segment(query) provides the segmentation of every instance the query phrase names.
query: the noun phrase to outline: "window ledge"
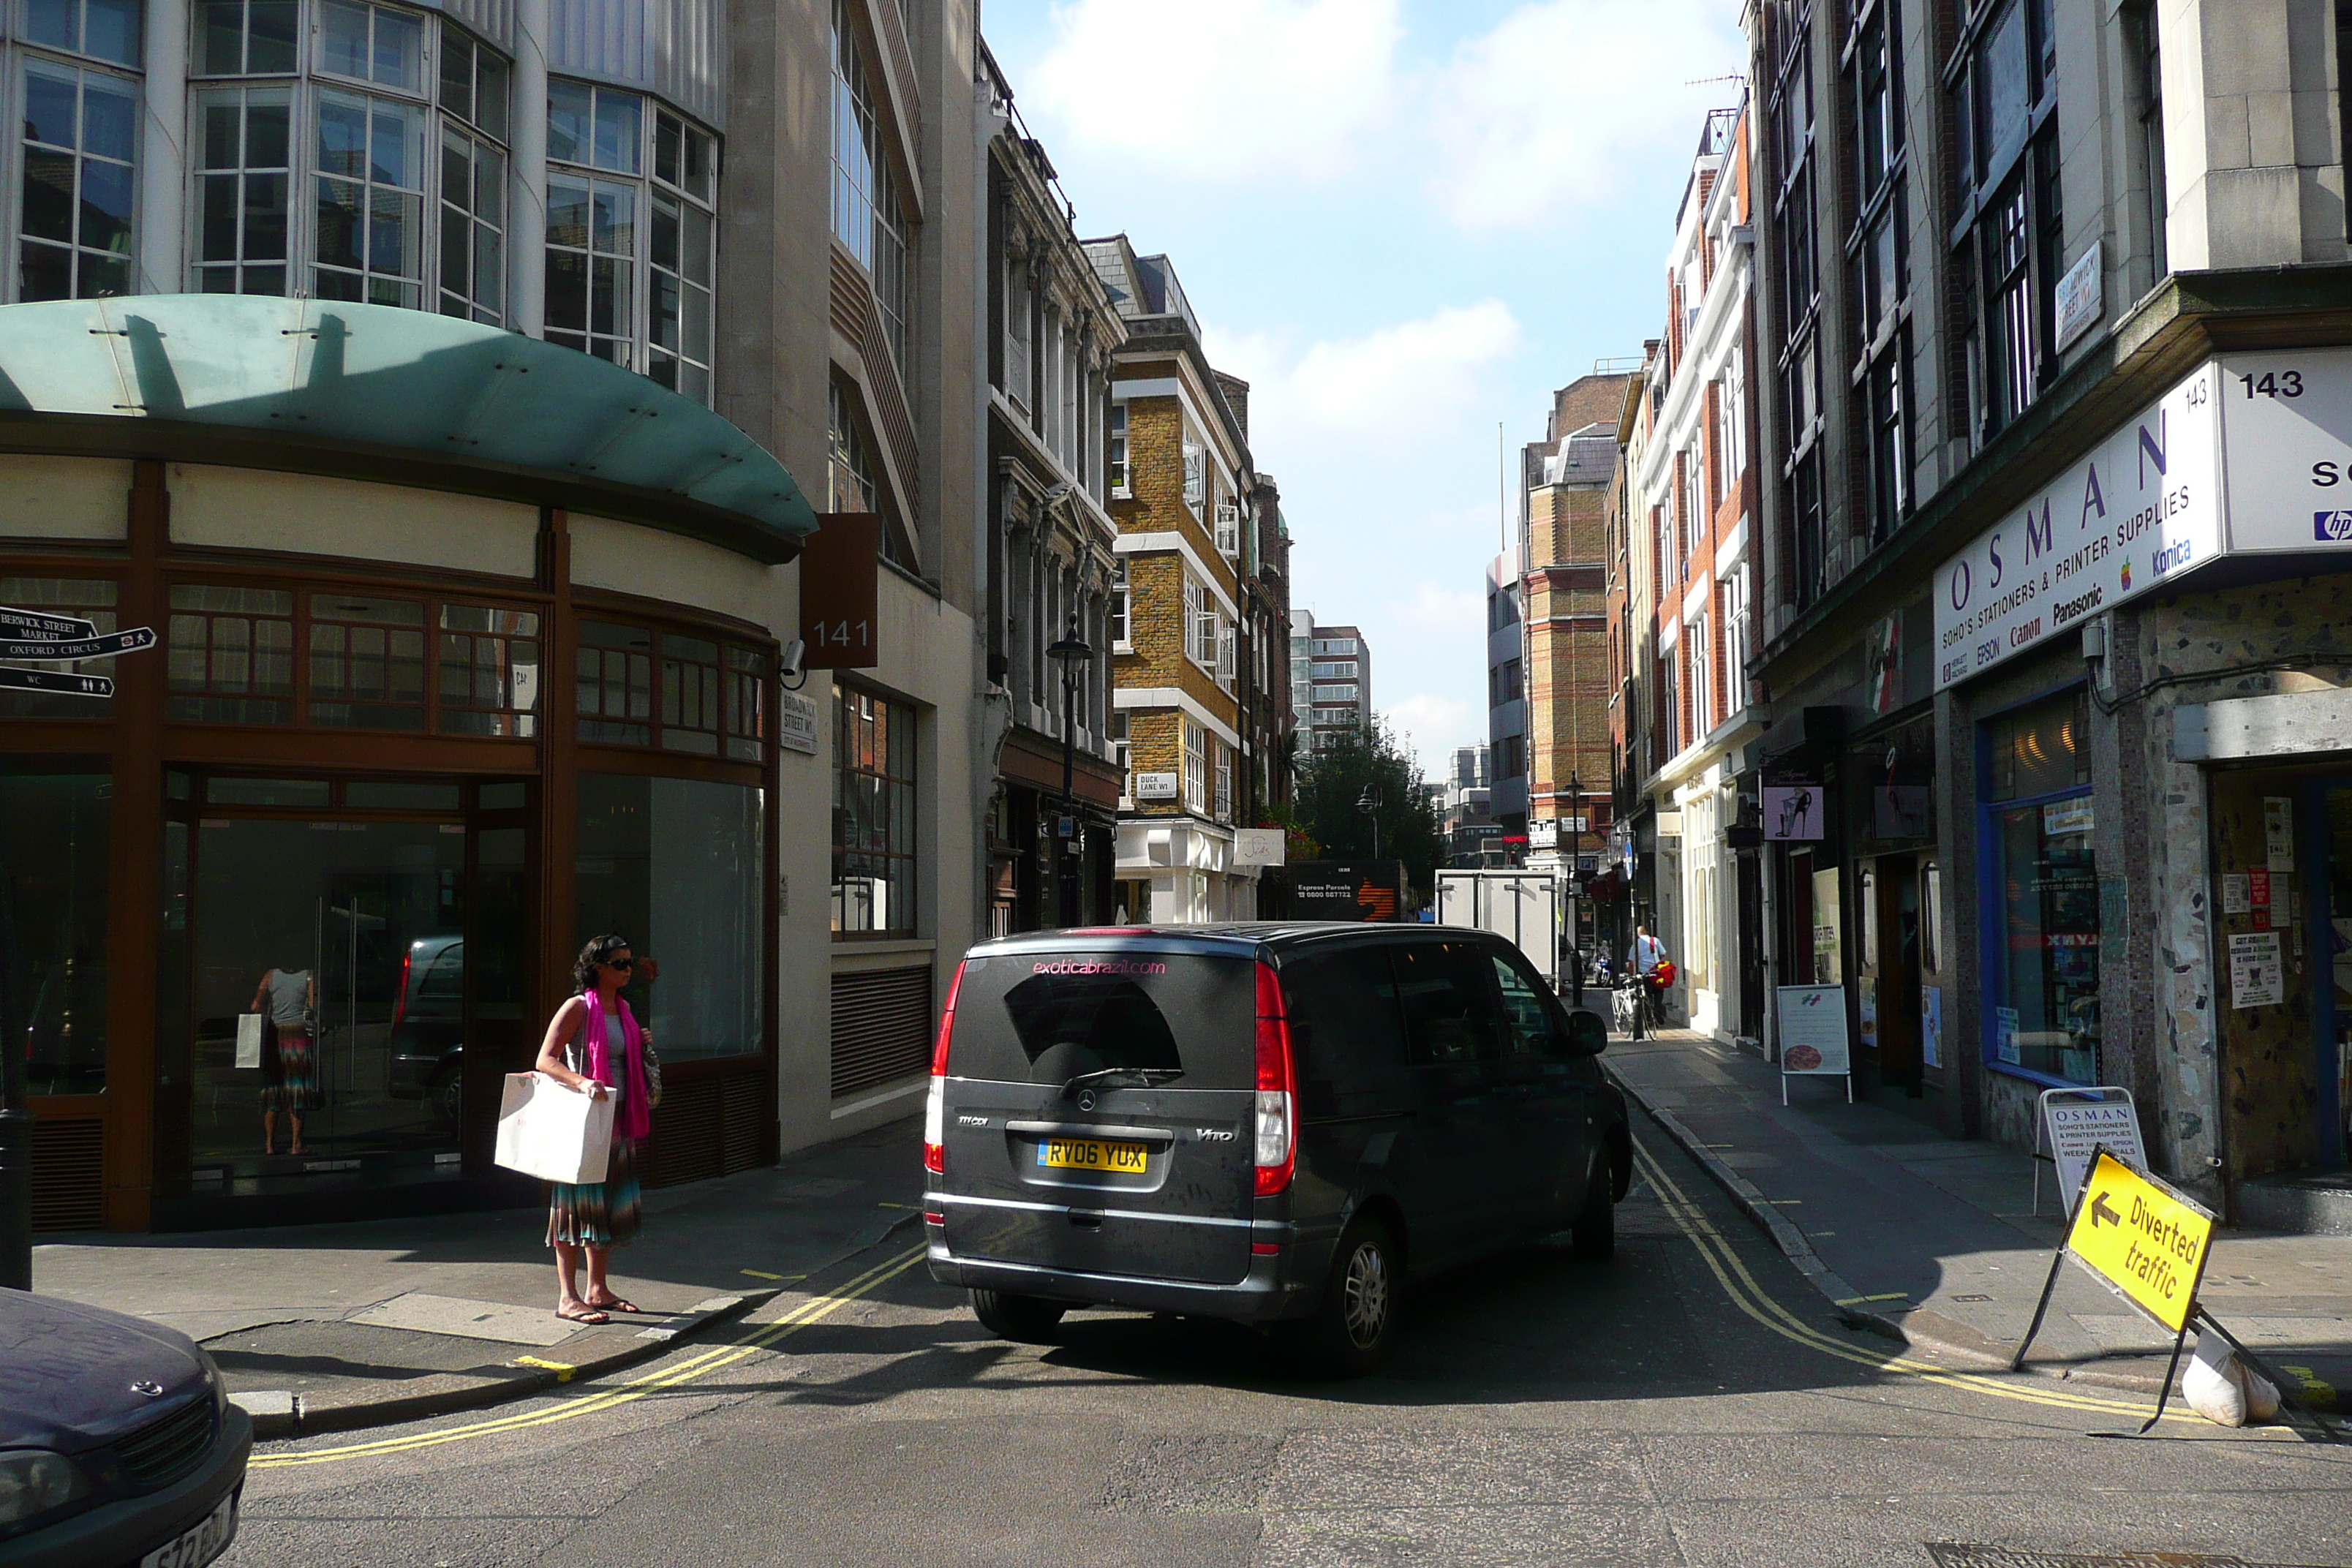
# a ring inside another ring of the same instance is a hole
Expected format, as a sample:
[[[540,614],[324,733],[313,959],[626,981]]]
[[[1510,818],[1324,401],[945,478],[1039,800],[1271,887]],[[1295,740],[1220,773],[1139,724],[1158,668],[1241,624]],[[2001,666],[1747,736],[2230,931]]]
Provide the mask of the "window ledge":
[[[2097,1087],[2066,1079],[2054,1075],[2012,1064],[1988,1058],[1983,1064],[1988,1071],[2016,1078],[2048,1088],[2075,1089]]]

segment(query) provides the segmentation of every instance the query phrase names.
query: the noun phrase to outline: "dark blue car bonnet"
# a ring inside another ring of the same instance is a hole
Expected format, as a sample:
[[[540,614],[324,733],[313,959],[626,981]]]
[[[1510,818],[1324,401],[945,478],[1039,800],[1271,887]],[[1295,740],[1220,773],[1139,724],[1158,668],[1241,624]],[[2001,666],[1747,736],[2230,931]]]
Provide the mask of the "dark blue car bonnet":
[[[0,1288],[0,1449],[37,1446],[72,1453],[92,1446],[184,1403],[205,1385],[202,1357],[193,1342],[173,1330],[116,1312],[45,1296]],[[141,1384],[162,1390],[153,1395],[132,1386]]]

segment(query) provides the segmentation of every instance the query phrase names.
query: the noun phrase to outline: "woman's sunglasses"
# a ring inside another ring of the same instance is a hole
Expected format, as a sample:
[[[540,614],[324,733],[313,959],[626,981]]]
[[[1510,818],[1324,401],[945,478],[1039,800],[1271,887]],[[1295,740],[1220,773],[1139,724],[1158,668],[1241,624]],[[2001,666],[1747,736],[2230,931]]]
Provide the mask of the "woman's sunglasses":
[[[601,966],[625,971],[630,971],[634,969],[635,962],[633,957],[625,957],[621,958],[598,961]]]

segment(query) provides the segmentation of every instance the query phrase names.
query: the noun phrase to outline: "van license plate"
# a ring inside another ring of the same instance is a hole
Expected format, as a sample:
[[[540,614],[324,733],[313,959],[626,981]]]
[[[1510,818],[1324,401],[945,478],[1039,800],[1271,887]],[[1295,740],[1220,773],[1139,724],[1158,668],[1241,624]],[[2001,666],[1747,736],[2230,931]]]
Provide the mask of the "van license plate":
[[[1142,1174],[1147,1170],[1148,1152],[1145,1144],[1077,1140],[1047,1140],[1039,1145],[1037,1163],[1042,1167]]]

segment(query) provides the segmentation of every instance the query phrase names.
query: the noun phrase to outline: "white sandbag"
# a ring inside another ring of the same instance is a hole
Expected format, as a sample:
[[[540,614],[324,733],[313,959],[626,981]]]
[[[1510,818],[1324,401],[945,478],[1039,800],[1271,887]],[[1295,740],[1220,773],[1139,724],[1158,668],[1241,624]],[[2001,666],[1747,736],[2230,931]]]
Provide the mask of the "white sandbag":
[[[545,1180],[574,1184],[600,1183],[606,1177],[615,1103],[609,1094],[599,1099],[538,1072],[506,1075],[498,1127],[495,1163]]]
[[[2182,1377],[2183,1394],[2192,1409],[2217,1424],[2231,1427],[2274,1419],[2280,1405],[2279,1392],[2267,1379],[2243,1365],[2221,1336],[2200,1333],[2191,1363]]]

